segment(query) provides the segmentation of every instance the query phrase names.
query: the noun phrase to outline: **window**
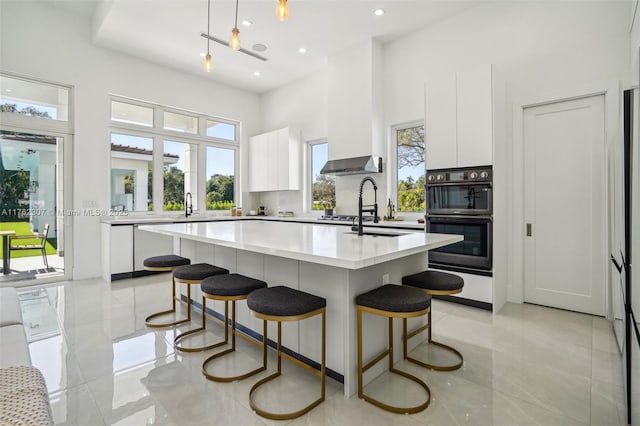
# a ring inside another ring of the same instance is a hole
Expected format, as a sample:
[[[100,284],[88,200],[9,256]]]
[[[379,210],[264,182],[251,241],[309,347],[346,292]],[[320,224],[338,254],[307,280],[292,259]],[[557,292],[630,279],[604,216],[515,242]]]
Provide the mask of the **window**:
[[[328,159],[328,142],[310,142],[309,147],[310,165],[311,176],[310,180],[311,184],[311,210],[322,210],[326,208],[335,208],[335,179],[333,176],[320,174],[320,171]]]
[[[4,75],[0,75],[0,112],[7,113],[17,114],[46,119],[64,121],[69,121],[69,89],[39,82],[34,82]]]
[[[206,210],[228,210],[234,205],[235,187],[235,149],[212,147],[208,146],[206,150]]]
[[[424,125],[413,123],[408,125],[394,127],[397,167],[397,212],[424,212],[426,207],[425,200],[425,152]]]
[[[115,133],[111,133],[111,208],[118,211],[152,211],[152,191],[153,139],[151,138]]]
[[[198,118],[182,114],[179,114],[171,112],[164,112],[164,129],[169,130],[186,133],[194,134],[198,134]]]
[[[185,207],[184,202],[186,192],[192,193],[192,207],[196,210],[197,202],[196,198],[197,194],[197,145],[165,140],[163,144],[163,211],[182,211]]]
[[[236,131],[236,125],[230,123],[213,120],[207,120],[206,131],[207,136],[225,140],[235,141],[237,132]]]
[[[238,144],[238,123],[180,110],[114,96],[111,100],[111,202],[113,210],[140,211],[183,211],[186,193],[191,193],[193,211],[228,210],[235,203],[236,189],[236,163]]]
[[[112,101],[111,106],[111,119],[118,122],[138,125],[148,127],[153,127],[153,115],[154,111],[153,108],[138,105],[115,101]]]

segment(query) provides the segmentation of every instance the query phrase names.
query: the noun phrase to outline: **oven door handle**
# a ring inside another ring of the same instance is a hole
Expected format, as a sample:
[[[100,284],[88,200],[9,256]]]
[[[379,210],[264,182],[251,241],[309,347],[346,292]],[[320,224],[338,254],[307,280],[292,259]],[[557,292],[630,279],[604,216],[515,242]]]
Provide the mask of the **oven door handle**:
[[[429,218],[444,219],[477,219],[492,222],[492,216],[486,215],[452,215],[432,214],[426,214],[427,221]]]
[[[461,181],[459,182],[426,183],[425,185],[427,188],[434,187],[460,186],[467,186],[484,185],[491,189],[493,183],[485,181],[474,181],[476,182],[468,181]]]

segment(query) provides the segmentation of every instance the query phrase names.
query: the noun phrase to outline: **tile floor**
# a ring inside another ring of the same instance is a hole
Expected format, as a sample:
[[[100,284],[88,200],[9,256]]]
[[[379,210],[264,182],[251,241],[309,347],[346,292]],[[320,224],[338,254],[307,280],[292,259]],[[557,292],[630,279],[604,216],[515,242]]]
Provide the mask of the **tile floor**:
[[[257,378],[229,384],[208,382],[201,374],[201,363],[209,353],[180,353],[173,350],[174,330],[145,328],[144,318],[149,314],[166,308],[171,297],[166,274],[108,283],[100,279],[78,281],[42,288],[20,289],[24,317],[33,364],[43,372],[47,382],[55,422],[59,425],[259,425],[268,424],[319,425],[623,425],[624,412],[621,365],[614,336],[609,322],[602,318],[530,305],[509,304],[497,315],[481,310],[441,301],[433,301],[435,337],[458,348],[466,356],[463,368],[453,372],[434,372],[401,361],[399,367],[414,372],[431,386],[433,398],[428,410],[412,415],[396,415],[381,410],[357,398],[343,396],[341,385],[330,378],[327,382],[326,401],[303,417],[287,422],[270,421],[256,416],[248,406],[248,390]],[[257,394],[257,400],[266,406],[300,404],[317,396],[317,378],[285,362],[284,367],[290,378]],[[418,393],[384,375],[366,388],[373,394],[391,398],[417,398]],[[213,368],[234,369],[234,362],[260,362],[260,349],[239,340],[240,355]],[[212,329],[219,334],[220,327],[212,322]]]

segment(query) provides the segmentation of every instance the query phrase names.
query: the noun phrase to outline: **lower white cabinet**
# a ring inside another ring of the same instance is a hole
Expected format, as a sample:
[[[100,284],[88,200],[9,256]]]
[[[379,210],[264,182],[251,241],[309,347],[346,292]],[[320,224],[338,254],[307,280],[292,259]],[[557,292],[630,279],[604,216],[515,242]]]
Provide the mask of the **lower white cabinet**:
[[[254,192],[266,191],[297,190],[301,188],[300,182],[301,178],[301,163],[300,130],[292,128],[285,128],[250,137],[249,148],[249,191]]]
[[[130,224],[115,225],[103,223],[101,231],[102,237],[102,277],[107,281],[133,277],[136,273],[144,270],[143,261],[148,257],[174,253],[173,246],[173,237],[138,230],[138,225]]]

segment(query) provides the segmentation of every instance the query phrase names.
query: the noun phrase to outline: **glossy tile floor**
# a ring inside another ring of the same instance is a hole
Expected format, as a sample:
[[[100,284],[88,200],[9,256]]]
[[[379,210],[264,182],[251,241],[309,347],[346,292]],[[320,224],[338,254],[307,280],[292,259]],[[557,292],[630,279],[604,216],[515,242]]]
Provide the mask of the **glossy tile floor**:
[[[381,410],[357,398],[343,396],[341,384],[327,380],[327,400],[305,416],[288,422],[277,422],[260,418],[249,409],[248,390],[259,376],[228,384],[208,382],[201,374],[201,363],[209,353],[176,353],[173,348],[174,329],[146,329],[144,319],[148,314],[167,308],[170,297],[167,274],[108,283],[100,279],[77,281],[52,287],[19,289],[33,364],[43,372],[47,382],[55,423],[61,425],[254,425],[271,424],[314,425],[624,425],[623,393],[621,368],[615,339],[609,322],[601,318],[530,305],[509,304],[497,315],[481,310],[441,301],[433,301],[434,336],[458,349],[465,355],[465,366],[454,372],[434,372],[401,361],[398,367],[414,372],[431,386],[433,398],[428,410],[412,415],[396,415]],[[284,361],[284,369],[289,378],[257,394],[257,400],[266,406],[301,405],[317,396],[317,378]],[[418,400],[420,394],[384,375],[366,387],[372,395],[395,399],[402,397]],[[260,349],[239,339],[240,354],[232,360],[221,362],[213,371],[232,370],[235,362],[259,363]],[[219,336],[220,326],[212,322],[211,327],[217,334],[205,337],[212,340]],[[270,368],[275,365],[270,353]]]

